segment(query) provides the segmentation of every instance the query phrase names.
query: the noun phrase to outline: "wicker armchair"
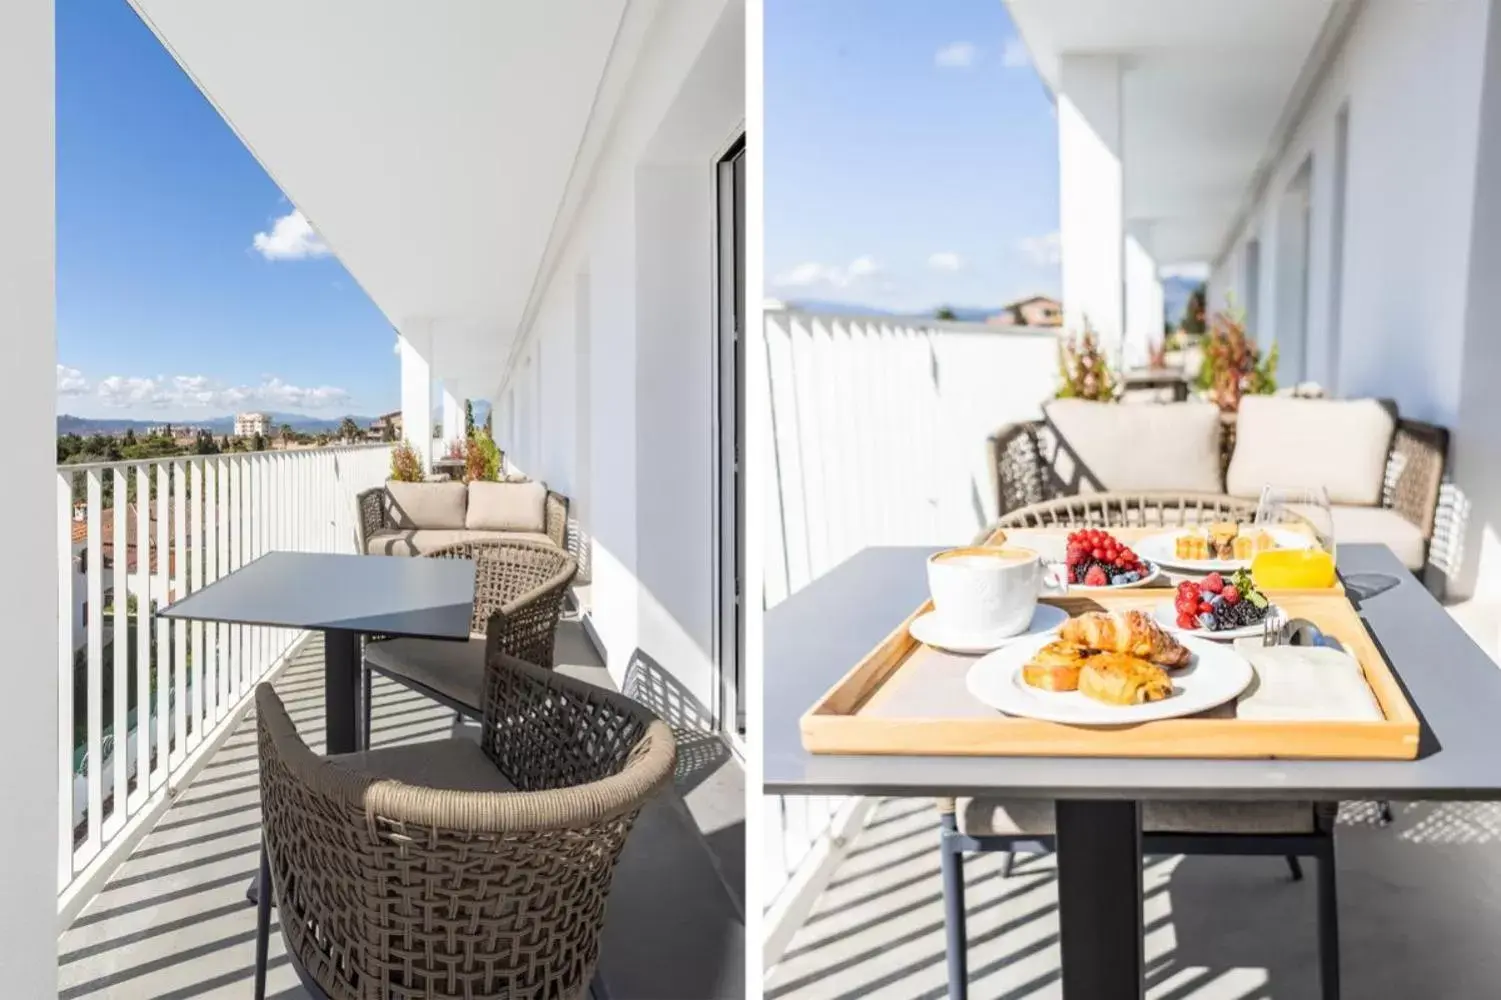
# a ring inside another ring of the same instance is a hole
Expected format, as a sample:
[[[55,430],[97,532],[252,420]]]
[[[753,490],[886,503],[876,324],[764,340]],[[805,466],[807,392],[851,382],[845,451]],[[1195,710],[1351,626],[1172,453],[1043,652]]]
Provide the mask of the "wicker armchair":
[[[467,558],[475,561],[476,578],[471,637],[467,643],[411,638],[384,639],[367,642],[363,658],[363,725],[360,745],[368,747],[371,727],[371,677],[376,672],[456,710],[460,715],[478,719],[482,713],[483,680],[487,654],[506,654],[545,669],[552,669],[556,631],[566,593],[578,570],[577,561],[564,551],[544,544],[519,541],[464,542],[431,552],[425,558]]]
[[[599,937],[616,862],[640,808],[672,779],[676,751],[669,726],[629,699],[499,654],[487,663],[483,740],[452,739],[321,759],[306,746],[269,683],[257,688],[263,834],[255,997],[264,998],[270,910],[274,897],[289,958],[310,994],[328,1000],[575,999],[586,995],[598,959]]]
[[[1061,518],[1053,524],[1072,523],[1068,517],[1096,518],[1087,506],[1090,493],[1105,490],[1045,419],[1005,425],[988,439],[988,465],[1001,526],[1036,526],[1035,518]],[[1382,494],[1382,506],[1402,516],[1421,531],[1425,550],[1432,543],[1440,510],[1440,498],[1448,448],[1448,430],[1431,424],[1399,418],[1389,450]],[[1200,513],[1218,509],[1227,514],[1240,514],[1246,501],[1215,494],[1141,494],[1132,498],[1133,516],[1144,520],[1077,520],[1079,524],[1117,525],[1198,524]],[[1235,440],[1235,420],[1226,417],[1221,450],[1221,479],[1228,467]],[[1026,510],[1021,522],[1007,525],[1008,516]],[[1070,469],[1065,478],[1058,469]]]
[[[383,485],[356,493],[356,552],[367,553],[369,541],[378,533],[395,530],[389,495]],[[546,494],[544,512],[544,532],[559,549],[566,549],[569,499],[561,493],[550,490]]]

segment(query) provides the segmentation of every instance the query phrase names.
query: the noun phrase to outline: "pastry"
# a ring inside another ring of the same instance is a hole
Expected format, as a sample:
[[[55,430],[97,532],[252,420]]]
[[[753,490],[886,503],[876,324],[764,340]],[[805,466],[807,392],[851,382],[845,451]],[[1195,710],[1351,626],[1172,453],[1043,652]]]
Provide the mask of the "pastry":
[[[1126,653],[1165,667],[1179,667],[1187,664],[1191,656],[1188,650],[1168,633],[1148,614],[1138,609],[1121,612],[1090,612],[1070,620],[1060,629],[1060,638],[1065,642],[1107,652]]]
[[[1023,681],[1030,686],[1045,690],[1062,692],[1073,691],[1078,688],[1080,669],[1093,651],[1065,642],[1055,641],[1040,648],[1022,668]]]
[[[1209,545],[1212,557],[1222,560],[1231,560],[1235,558],[1234,542],[1240,532],[1238,526],[1232,522],[1216,522],[1208,527]]]
[[[1101,702],[1119,705],[1135,705],[1164,699],[1172,693],[1173,686],[1167,674],[1162,668],[1143,659],[1120,653],[1099,653],[1087,660],[1080,671],[1078,691],[1082,694]]]

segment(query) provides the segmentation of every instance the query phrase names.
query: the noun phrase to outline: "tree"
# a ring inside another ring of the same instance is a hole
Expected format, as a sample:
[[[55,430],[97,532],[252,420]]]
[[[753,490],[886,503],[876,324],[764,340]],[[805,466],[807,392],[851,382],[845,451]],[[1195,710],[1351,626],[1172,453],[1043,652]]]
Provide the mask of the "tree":
[[[493,439],[493,406],[486,414],[484,425],[484,430],[485,434]]]
[[[254,434],[251,446],[251,450],[255,452],[265,451],[266,447],[266,441],[265,437],[262,433],[258,432]]]
[[[133,428],[127,428],[123,437],[124,444],[129,445],[136,443],[136,437]]]
[[[279,429],[279,436],[284,450],[288,448],[293,441],[295,436],[291,426],[284,422]]]
[[[938,308],[935,313],[935,318],[942,321],[956,321],[958,317],[952,308],[946,305]]]
[[[465,439],[473,437],[475,429],[474,419],[473,404],[471,400],[465,399]]]
[[[341,420],[339,427],[339,435],[341,439],[347,443],[351,442],[358,438],[360,434],[360,430],[358,426],[351,417],[347,416]]]
[[[220,453],[220,448],[210,432],[205,430],[198,433],[195,438],[195,453],[199,455],[212,455]]]
[[[1199,335],[1206,333],[1206,290],[1205,285],[1201,284],[1191,291],[1186,303],[1180,327],[1186,334]]]

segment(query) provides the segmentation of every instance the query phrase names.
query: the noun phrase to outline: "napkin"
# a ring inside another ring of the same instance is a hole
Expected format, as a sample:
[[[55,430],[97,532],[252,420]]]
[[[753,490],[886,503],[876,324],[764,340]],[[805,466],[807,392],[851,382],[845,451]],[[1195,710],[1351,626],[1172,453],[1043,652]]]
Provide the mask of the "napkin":
[[[1384,716],[1365,679],[1358,661],[1348,652],[1327,647],[1285,646],[1263,647],[1258,639],[1236,644],[1237,651],[1246,656],[1253,666],[1255,678],[1238,700],[1236,714],[1239,719],[1270,720],[1381,721]]]

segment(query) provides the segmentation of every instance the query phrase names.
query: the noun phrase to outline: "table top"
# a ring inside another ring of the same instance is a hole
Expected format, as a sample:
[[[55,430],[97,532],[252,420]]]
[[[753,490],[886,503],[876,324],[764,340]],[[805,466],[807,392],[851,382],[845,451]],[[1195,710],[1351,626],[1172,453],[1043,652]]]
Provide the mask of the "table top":
[[[369,634],[465,640],[470,634],[476,566],[469,559],[438,559],[295,552],[271,552],[158,612],[162,618],[323,630],[346,630]]]
[[[1501,671],[1385,546],[1352,544],[1339,547],[1338,564],[1350,597],[1405,688],[1423,724],[1416,761],[1247,760],[1008,757],[839,756],[809,754],[802,746],[798,721],[807,709],[928,596],[923,562],[936,548],[867,548],[767,612],[765,619],[764,712],[764,787],[769,794],[928,796],[984,794],[1039,798],[1156,799],[1498,799],[1501,790]]]

